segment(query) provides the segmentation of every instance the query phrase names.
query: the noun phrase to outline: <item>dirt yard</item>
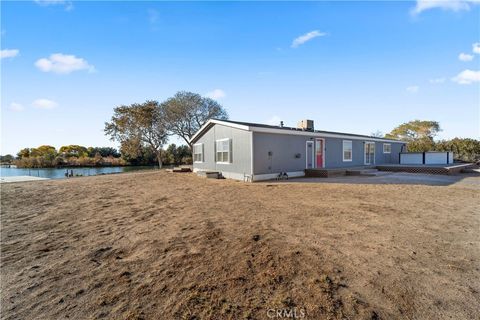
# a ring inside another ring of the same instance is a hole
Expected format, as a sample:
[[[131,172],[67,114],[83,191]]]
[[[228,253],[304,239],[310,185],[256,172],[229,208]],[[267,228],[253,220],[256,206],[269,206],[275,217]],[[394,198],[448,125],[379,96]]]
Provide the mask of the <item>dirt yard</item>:
[[[1,311],[3,319],[271,319],[279,319],[294,316],[306,319],[478,319],[480,312],[480,190],[472,183],[443,186],[319,183],[274,184],[270,183],[247,184],[225,180],[207,180],[191,174],[171,174],[164,172],[138,173],[9,184],[1,185]]]

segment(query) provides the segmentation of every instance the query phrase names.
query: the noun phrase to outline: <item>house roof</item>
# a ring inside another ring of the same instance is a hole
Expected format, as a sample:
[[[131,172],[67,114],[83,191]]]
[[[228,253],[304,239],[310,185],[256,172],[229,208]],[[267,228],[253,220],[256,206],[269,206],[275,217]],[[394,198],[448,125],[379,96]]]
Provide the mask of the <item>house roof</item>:
[[[382,138],[356,134],[339,132],[316,130],[305,130],[293,127],[279,126],[255,123],[216,119],[212,118],[205,123],[195,134],[190,140],[192,144],[209,129],[216,124],[222,125],[248,131],[270,133],[313,136],[318,137],[332,137],[352,139],[389,142],[396,143],[405,143],[399,140]]]

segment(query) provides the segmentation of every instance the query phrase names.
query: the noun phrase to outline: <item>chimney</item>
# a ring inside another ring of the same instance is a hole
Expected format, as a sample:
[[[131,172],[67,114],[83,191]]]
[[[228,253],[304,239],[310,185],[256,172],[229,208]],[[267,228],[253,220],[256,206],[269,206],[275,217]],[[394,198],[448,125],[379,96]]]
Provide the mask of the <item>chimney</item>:
[[[314,131],[314,122],[315,121],[306,119],[298,122],[297,127],[299,129],[306,131]]]

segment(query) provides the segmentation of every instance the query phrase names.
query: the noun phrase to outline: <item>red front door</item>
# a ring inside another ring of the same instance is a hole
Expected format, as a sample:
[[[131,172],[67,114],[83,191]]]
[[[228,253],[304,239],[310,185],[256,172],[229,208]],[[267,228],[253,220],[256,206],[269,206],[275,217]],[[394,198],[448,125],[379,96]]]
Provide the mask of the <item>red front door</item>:
[[[315,147],[316,159],[316,167],[319,168],[323,168],[324,166],[324,139],[316,139]]]

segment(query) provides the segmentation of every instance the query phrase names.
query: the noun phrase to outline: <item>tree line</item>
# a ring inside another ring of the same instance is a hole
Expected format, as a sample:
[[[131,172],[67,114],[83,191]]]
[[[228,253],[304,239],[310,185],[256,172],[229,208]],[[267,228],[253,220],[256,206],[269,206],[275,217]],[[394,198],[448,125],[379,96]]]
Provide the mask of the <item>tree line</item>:
[[[62,167],[72,167],[79,166],[84,167],[107,166],[146,165],[153,165],[157,164],[156,155],[147,148],[142,148],[133,156],[127,153],[123,153],[112,147],[86,147],[78,145],[73,145],[63,146],[57,150],[55,147],[48,145],[43,145],[36,148],[25,148],[19,151],[16,156],[10,155],[0,156],[0,162],[4,164],[13,164],[20,168],[39,168]],[[169,165],[191,164],[192,160],[191,152],[189,147],[185,145],[177,146],[171,143],[162,154],[162,162]]]

